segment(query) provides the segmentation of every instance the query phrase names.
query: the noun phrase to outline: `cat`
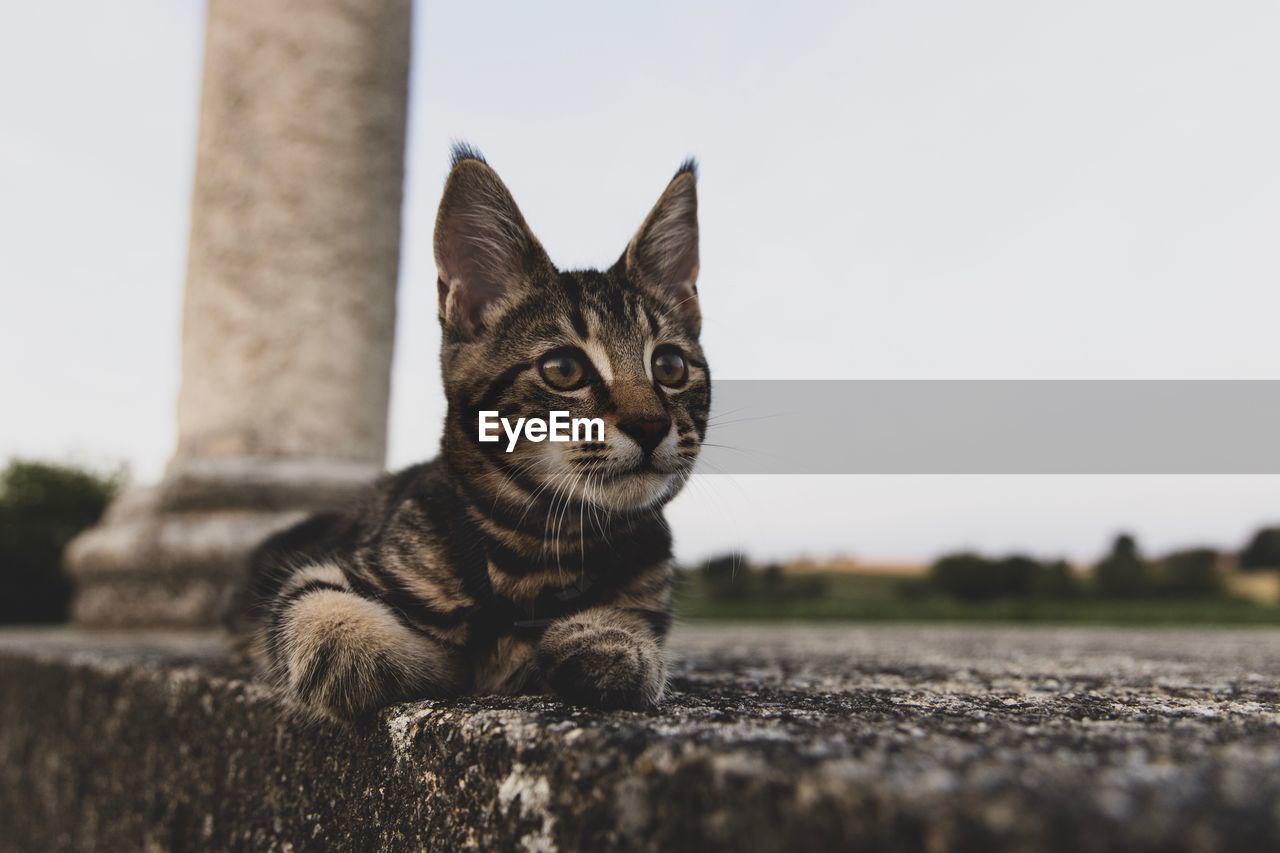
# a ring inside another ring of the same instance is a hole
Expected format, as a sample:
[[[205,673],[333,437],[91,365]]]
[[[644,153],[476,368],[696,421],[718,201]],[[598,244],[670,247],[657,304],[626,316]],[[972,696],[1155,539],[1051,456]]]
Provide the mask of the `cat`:
[[[434,228],[442,373],[448,406],[439,457],[383,478],[347,512],[317,515],[269,539],[253,554],[244,613],[252,657],[289,705],[316,719],[352,721],[400,700],[549,691],[568,704],[604,709],[648,709],[661,700],[667,683],[664,642],[671,623],[672,539],[661,511],[689,478],[706,433],[711,390],[709,368],[699,345],[697,167],[691,158],[681,166],[616,263],[606,270],[559,271],[529,228],[505,184],[477,151],[456,145]],[[478,424],[481,411],[531,418],[557,411],[605,421],[605,433],[570,441],[481,442]]]

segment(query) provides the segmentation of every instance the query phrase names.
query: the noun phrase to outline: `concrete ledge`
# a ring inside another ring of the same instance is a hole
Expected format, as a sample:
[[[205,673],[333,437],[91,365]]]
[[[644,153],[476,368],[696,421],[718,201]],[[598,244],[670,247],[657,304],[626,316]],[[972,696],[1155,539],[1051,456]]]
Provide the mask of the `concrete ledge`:
[[[673,698],[655,714],[580,712],[539,697],[398,705],[360,731],[300,727],[280,717],[268,690],[235,672],[215,635],[108,635],[65,630],[0,632],[0,849],[329,849],[480,848],[805,849],[863,846],[879,849],[982,850],[1280,850],[1280,632],[1269,630],[1191,632],[958,628],[697,628],[677,632]]]

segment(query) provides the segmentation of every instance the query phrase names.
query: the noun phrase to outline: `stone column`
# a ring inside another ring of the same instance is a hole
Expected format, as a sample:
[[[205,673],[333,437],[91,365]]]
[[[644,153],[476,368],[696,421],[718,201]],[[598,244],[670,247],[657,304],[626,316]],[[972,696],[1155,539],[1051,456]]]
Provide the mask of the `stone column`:
[[[315,510],[340,505],[381,469],[384,460],[398,265],[412,0],[210,0],[184,312],[178,446],[159,485],[134,489],[117,500],[100,525],[71,543],[66,562],[78,585],[73,618],[87,625],[203,625],[216,623],[227,590],[243,570],[247,553],[267,534]]]

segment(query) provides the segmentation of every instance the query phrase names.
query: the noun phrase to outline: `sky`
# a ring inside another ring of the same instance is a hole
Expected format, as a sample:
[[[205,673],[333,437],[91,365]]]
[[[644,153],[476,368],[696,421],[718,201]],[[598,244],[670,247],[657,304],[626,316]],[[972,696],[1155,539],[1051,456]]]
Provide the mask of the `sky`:
[[[611,263],[686,154],[699,156],[704,346],[717,378],[1009,379],[1280,379],[1280,114],[1274,96],[1280,73],[1280,7],[1271,2],[980,2],[417,4],[389,465],[399,466],[434,454],[443,406],[438,371],[431,228],[452,140],[472,141],[500,172],[554,260],[563,267]],[[7,4],[0,13],[0,453],[130,466],[139,481],[158,478],[174,445],[180,318],[201,60],[203,4],[176,0],[75,1],[58,4]],[[681,554],[689,559],[737,546],[764,557],[843,552],[874,559],[924,559],[960,547],[1090,559],[1123,527],[1155,550],[1198,544],[1237,545],[1260,523],[1280,521],[1280,477],[745,477],[700,477],[670,509]]]

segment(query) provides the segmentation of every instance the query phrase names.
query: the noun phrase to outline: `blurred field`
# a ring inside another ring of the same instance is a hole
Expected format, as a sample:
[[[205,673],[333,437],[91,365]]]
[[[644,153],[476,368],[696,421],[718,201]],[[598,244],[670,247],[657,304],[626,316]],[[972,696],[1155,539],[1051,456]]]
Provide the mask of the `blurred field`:
[[[1236,597],[1177,599],[1112,600],[1084,597],[1077,599],[1003,599],[970,603],[939,595],[912,596],[902,594],[903,573],[884,574],[844,571],[803,573],[803,579],[817,579],[818,584],[807,588],[793,586],[801,577],[789,573],[770,587],[755,578],[740,592],[727,596],[712,589],[701,572],[682,572],[677,585],[676,618],[695,620],[734,620],[968,621],[1120,624],[1280,624],[1280,608]]]
[[[1227,575],[1227,588],[1231,595],[1265,604],[1280,605],[1280,571],[1247,573],[1234,572]]]
[[[869,575],[887,577],[919,577],[927,574],[930,567],[926,562],[894,562],[882,560],[867,561],[845,556],[834,556],[826,558],[818,559],[810,557],[802,557],[784,562],[782,566],[787,574],[800,575]]]

